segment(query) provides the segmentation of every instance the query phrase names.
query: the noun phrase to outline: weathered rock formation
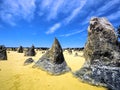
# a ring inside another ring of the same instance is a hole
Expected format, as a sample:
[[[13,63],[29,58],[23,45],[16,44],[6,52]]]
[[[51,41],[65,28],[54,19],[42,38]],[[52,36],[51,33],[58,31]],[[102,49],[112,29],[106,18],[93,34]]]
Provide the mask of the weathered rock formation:
[[[111,89],[114,90],[119,90],[120,86],[120,52],[119,48],[117,44],[117,37],[114,30],[113,26],[108,21],[106,18],[99,18],[95,17],[90,20],[90,24],[88,28],[88,38],[87,42],[85,46],[84,52],[84,56],[86,60],[86,61],[82,68],[76,72],[75,71],[75,76],[82,79],[82,80],[90,83],[96,85],[106,86]]]
[[[36,54],[35,49],[34,51],[35,47],[33,45],[31,48],[27,48],[29,49],[25,52],[25,56],[35,56]]]
[[[35,61],[31,58],[29,58],[25,60],[24,65],[28,65],[34,62]]]
[[[21,45],[18,49],[18,53],[23,53],[23,49],[24,50],[22,46]]]
[[[36,67],[41,68],[41,69],[46,71],[51,74],[58,75],[66,72],[70,70],[70,69],[67,65],[64,59],[62,48],[61,48],[60,44],[56,38],[55,38],[54,42],[51,48],[37,61],[33,67]]]
[[[6,47],[2,45],[0,45],[0,60],[7,60],[7,56]]]
[[[78,55],[77,51],[74,56],[78,56]]]

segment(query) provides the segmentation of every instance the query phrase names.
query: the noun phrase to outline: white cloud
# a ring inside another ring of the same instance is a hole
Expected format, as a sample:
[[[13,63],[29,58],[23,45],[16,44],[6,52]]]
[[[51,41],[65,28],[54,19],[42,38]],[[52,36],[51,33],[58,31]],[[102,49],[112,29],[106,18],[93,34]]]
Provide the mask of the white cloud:
[[[81,25],[84,25],[88,23],[91,17],[96,16],[100,17],[99,16],[103,17],[101,16],[105,17],[106,16],[109,20],[113,21],[111,20],[115,20],[119,18],[120,18],[120,7],[117,6],[120,4],[120,0],[111,0],[109,1],[105,0],[107,1],[101,0],[100,1],[98,0],[99,1],[92,0],[92,3],[90,0],[90,4],[88,1],[87,3],[87,7],[89,7],[88,10],[90,12],[85,15],[87,17],[85,18],[84,18],[82,22],[79,22],[83,24]],[[114,10],[117,12],[113,13],[111,12],[114,12]],[[89,8],[91,7],[94,9]],[[106,14],[109,16],[104,15]],[[97,10],[96,8],[97,6]],[[84,11],[86,11],[85,9]],[[110,14],[107,14],[108,13]]]
[[[50,34],[54,33],[57,29],[61,27],[61,23],[57,23],[53,25],[46,33],[46,34]]]
[[[54,7],[50,9],[52,10],[50,10],[48,18],[47,17],[48,20],[56,18],[57,14],[58,14],[59,10],[63,4],[64,0],[58,0],[54,1],[54,2],[52,7]]]
[[[9,24],[14,26],[15,25],[17,20],[22,19],[29,21],[33,19],[34,13],[36,7],[35,4],[35,0],[6,0],[2,2],[0,9],[1,9],[0,12],[0,17],[4,22],[9,23]]]
[[[61,22],[54,25],[53,27],[50,28],[49,30],[46,32],[46,34],[51,34],[54,33],[59,28],[61,27],[61,24],[65,25],[65,24],[67,24],[72,20],[78,15],[81,9],[82,9],[86,2],[86,0],[81,0],[81,1],[78,1],[76,2],[77,7],[76,8],[73,8],[73,10],[72,13],[68,17],[62,20]],[[51,8],[52,10],[50,10],[50,13],[48,17],[50,20],[51,18],[55,18],[60,10],[60,9],[63,9],[61,8],[63,6],[63,4],[65,4],[66,2],[63,2],[63,0],[58,0],[54,3],[55,4],[55,6],[53,5],[53,7]],[[79,3],[78,5],[77,3]],[[72,5],[71,7],[73,7]],[[75,5],[75,3],[74,4]],[[67,2],[68,3],[68,2]],[[57,3],[58,3],[58,4]],[[48,5],[48,4],[47,4]]]
[[[116,8],[116,5],[117,7],[120,3],[120,0],[110,0],[107,2],[106,0],[106,3],[98,9],[96,13],[99,13],[96,15],[101,15],[115,8]]]
[[[61,37],[66,37],[74,35],[80,33],[84,32],[86,30],[81,30],[79,31],[78,31],[66,34],[62,35],[59,36]]]
[[[118,12],[112,13],[112,14],[107,16],[108,19],[112,21],[116,20],[120,18],[120,11],[116,11]]]
[[[49,8],[49,6],[54,2],[51,0],[43,0],[41,4],[40,3],[40,8],[45,9],[45,8]]]
[[[60,14],[64,16],[65,14],[65,17],[69,17],[67,18],[68,20],[69,21],[77,15],[77,14],[84,5],[86,1],[87,0],[70,0],[72,1],[68,0],[42,0],[42,2],[40,4],[40,12],[39,10],[40,16],[42,11],[42,16],[44,12],[44,16],[45,14],[47,18],[45,19],[50,20],[54,19],[59,18],[58,15]]]
[[[79,14],[81,9],[82,9],[86,2],[86,0],[82,0],[78,3],[80,3],[79,7],[75,8],[72,12],[70,16],[69,16],[65,19],[65,23],[68,23],[72,20]]]

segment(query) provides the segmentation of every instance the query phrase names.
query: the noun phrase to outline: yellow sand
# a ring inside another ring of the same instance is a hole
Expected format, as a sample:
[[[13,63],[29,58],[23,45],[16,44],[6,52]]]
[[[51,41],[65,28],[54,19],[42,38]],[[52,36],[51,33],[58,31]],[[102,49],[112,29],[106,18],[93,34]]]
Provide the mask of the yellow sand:
[[[63,74],[65,75],[56,76],[52,76],[47,73],[46,72],[36,68],[32,68],[32,66],[33,64],[25,66],[23,66],[24,61],[29,57],[24,57],[24,54],[21,54],[16,52],[10,51],[11,52],[6,54],[8,54],[8,60],[6,61],[0,61],[0,90],[106,90],[105,88],[93,86],[85,83],[80,82],[80,81],[71,74],[71,72],[67,73]],[[75,57],[74,54],[70,55],[66,52],[64,52],[64,55],[67,63],[71,68],[73,72],[77,70],[81,67],[84,62],[84,58],[83,58],[79,56]],[[37,61],[42,55],[41,51],[38,51],[37,54],[33,59]],[[80,52],[79,55],[82,55],[82,52]]]

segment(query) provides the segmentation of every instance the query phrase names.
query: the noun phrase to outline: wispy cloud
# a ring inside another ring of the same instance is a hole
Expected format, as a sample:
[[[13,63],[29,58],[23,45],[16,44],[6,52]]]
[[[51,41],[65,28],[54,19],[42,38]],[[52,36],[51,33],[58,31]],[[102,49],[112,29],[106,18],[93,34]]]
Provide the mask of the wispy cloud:
[[[52,10],[50,10],[48,18],[47,17],[48,20],[56,18],[57,15],[60,8],[64,2],[64,0],[55,0],[57,1],[54,0],[53,6],[54,7],[50,9]]]
[[[51,30],[48,30],[46,34],[51,34],[55,32],[56,30],[57,32],[57,29],[61,27],[61,23],[63,26],[67,24],[71,21],[77,16],[79,16],[77,15],[81,12],[80,11],[86,3],[86,0],[82,0],[80,1],[76,0],[76,5],[75,2],[72,6],[71,4],[71,7],[74,7],[72,10],[70,15],[69,15],[65,18],[59,23],[59,27],[58,24],[56,24],[53,26],[51,26],[53,27],[49,29]],[[64,5],[62,5],[67,3],[63,0],[56,0],[55,2],[54,0],[53,6],[54,7],[50,8],[50,13],[49,11],[48,18],[49,20],[55,18],[56,18],[56,17],[59,12],[63,12],[65,10],[62,10]],[[45,6],[49,7],[51,4],[51,2],[47,2],[46,5],[44,2],[43,6],[45,7]],[[75,7],[73,6],[75,5],[77,6]],[[80,4],[77,4],[78,3]]]
[[[120,0],[108,0],[110,1],[106,1],[106,3],[98,9],[96,13],[98,13],[98,15],[101,15],[105,13],[110,12],[110,11],[115,9],[120,3]]]
[[[107,16],[108,19],[112,21],[116,20],[120,18],[120,11],[116,11],[118,12],[112,13],[112,14]]]
[[[2,0],[2,4],[0,6],[0,19],[7,23],[9,23],[9,24],[14,26],[15,24],[16,26],[16,21],[20,19],[23,19],[29,21],[32,19],[33,19],[34,13],[36,7],[35,4],[35,0]]]
[[[53,25],[46,33],[47,34],[51,34],[55,32],[55,31],[61,27],[61,23],[57,23]]]
[[[78,34],[84,32],[86,30],[81,30],[77,31],[70,33],[62,35],[59,36],[61,37],[67,37]]]
[[[81,9],[82,9],[86,2],[86,0],[82,0],[78,3],[80,3],[79,7],[75,8],[72,12],[70,16],[68,16],[65,20],[66,23],[68,23],[72,20],[79,14]]]
[[[84,5],[87,0],[70,0],[72,1],[66,0],[42,0],[42,2],[40,4],[40,9],[42,10],[38,11],[41,13],[42,11],[44,14],[48,14],[45,16],[47,16],[47,20],[49,20],[59,18],[58,15],[58,14],[62,14],[63,16],[66,15],[64,16],[69,18],[66,18],[66,22],[67,20],[68,22],[72,20],[78,13]]]
[[[81,21],[82,25],[83,25],[87,24],[89,21],[91,17],[95,16],[106,17],[110,20],[112,21],[117,19],[120,18],[119,16],[120,14],[120,8],[119,3],[120,5],[120,0],[105,0],[107,1],[101,0],[97,0],[99,1],[92,0],[92,2],[90,1],[89,3],[87,0],[87,5],[85,9],[83,9],[84,11],[84,13],[85,18],[82,18],[82,23]],[[89,11],[89,13],[87,12],[85,12],[85,11]]]

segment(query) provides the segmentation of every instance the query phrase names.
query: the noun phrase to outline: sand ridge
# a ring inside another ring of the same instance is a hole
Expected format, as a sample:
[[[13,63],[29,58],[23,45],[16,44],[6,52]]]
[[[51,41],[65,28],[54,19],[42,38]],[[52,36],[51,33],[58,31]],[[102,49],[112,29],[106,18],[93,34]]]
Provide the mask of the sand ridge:
[[[13,51],[9,51],[8,56],[8,60],[6,61],[0,61],[0,90],[106,90],[105,88],[93,86],[85,83],[80,82],[80,81],[73,76],[71,72],[69,72],[59,76],[54,76],[50,75],[44,71],[40,70],[36,68],[32,68],[32,67],[34,63],[30,65],[25,66],[23,65],[25,60],[31,56],[25,58],[24,53],[18,53]],[[74,51],[72,55],[69,55],[65,50],[64,55],[65,59],[69,67],[71,67],[72,71],[73,72],[77,70],[82,66],[84,62],[84,58],[82,57],[81,57],[83,52],[77,52],[79,56],[74,57],[75,52]],[[32,58],[36,61],[43,55],[42,52],[43,51],[37,51],[37,55],[33,57]]]

